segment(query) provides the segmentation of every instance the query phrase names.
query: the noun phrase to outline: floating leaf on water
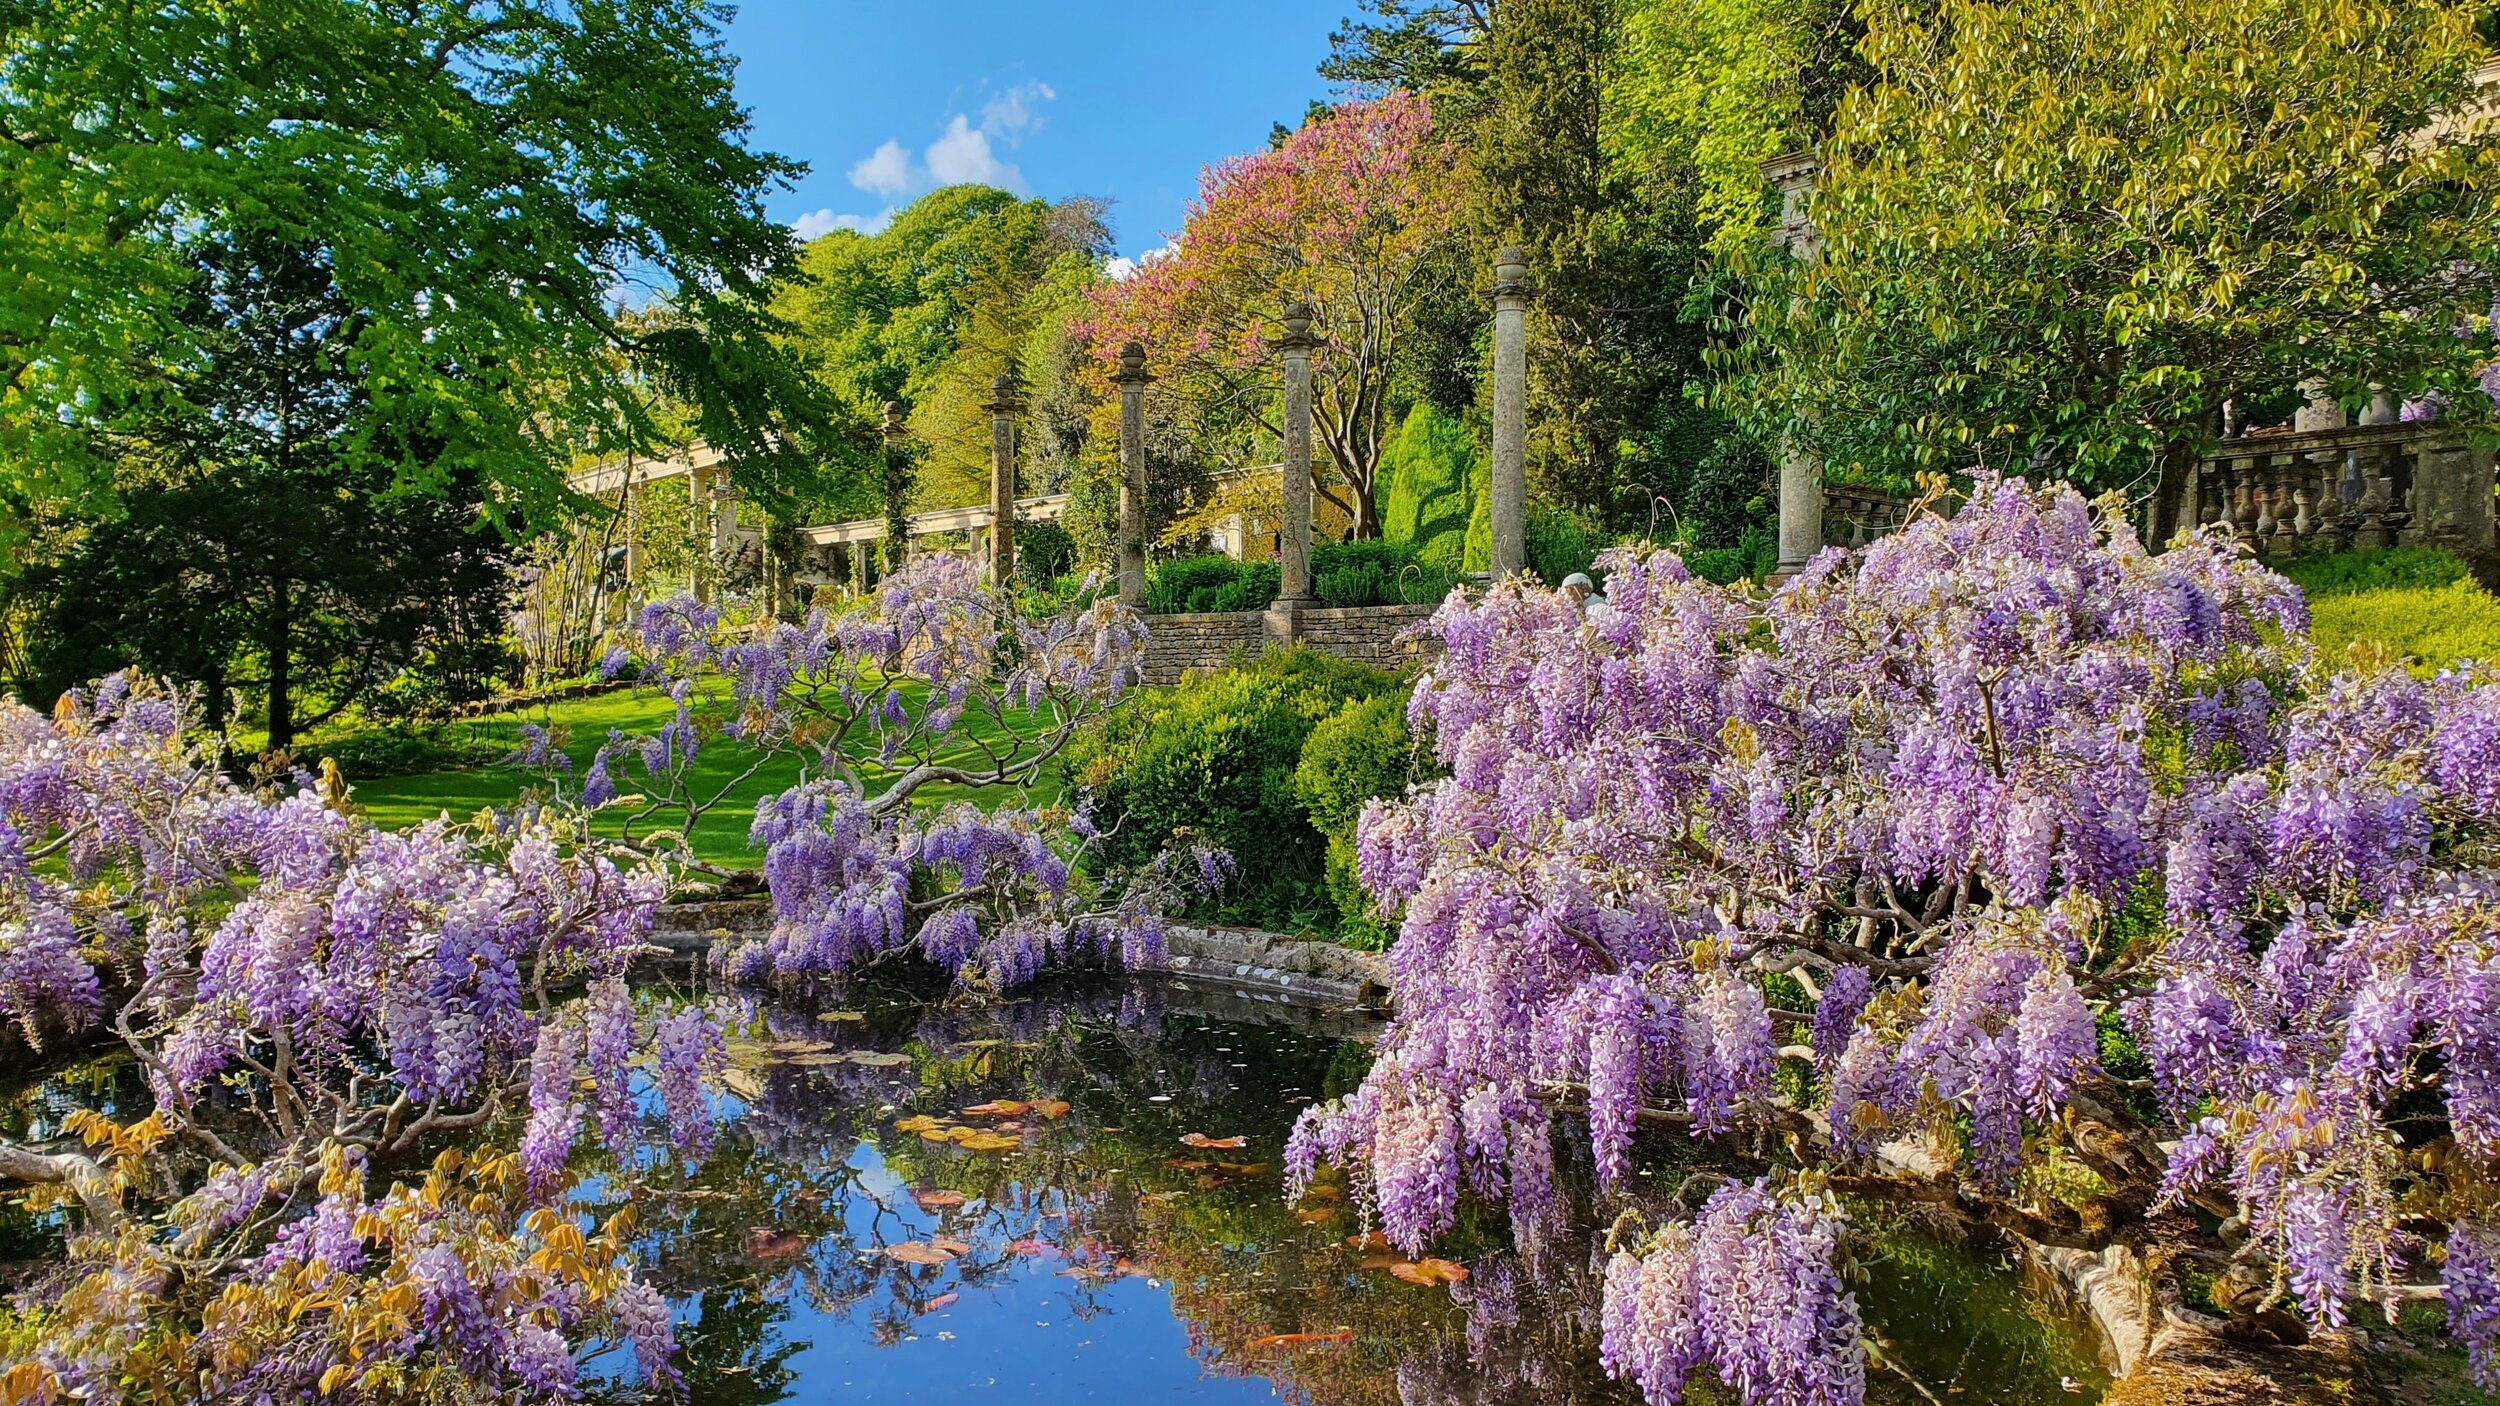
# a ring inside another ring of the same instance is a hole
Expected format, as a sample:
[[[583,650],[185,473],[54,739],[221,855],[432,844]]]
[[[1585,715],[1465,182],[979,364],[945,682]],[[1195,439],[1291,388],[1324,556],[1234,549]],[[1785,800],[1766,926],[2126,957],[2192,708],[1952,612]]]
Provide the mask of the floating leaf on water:
[[[1268,1163],[1235,1163],[1217,1162],[1216,1167],[1222,1172],[1235,1176],[1263,1176],[1269,1170]]]
[[[829,1022],[865,1022],[865,1012],[853,1010],[833,1010],[821,1012],[817,1015],[817,1020]]]
[[[1031,1105],[1022,1101],[1002,1100],[988,1102],[964,1109],[963,1117],[1002,1117],[1011,1118],[1020,1116],[1027,1112]]]
[[[958,1292],[951,1291],[934,1297],[918,1311],[924,1314],[938,1312],[951,1306],[959,1300],[960,1296]]]
[[[932,1127],[919,1130],[919,1135],[922,1139],[934,1143],[947,1143],[954,1140],[954,1131],[960,1130],[943,1130]]]
[[[1375,1271],[1409,1264],[1402,1256],[1392,1252],[1365,1254],[1358,1262],[1358,1269],[1365,1271]]]
[[[952,1255],[959,1256],[968,1253],[971,1247],[968,1243],[951,1237],[941,1236],[932,1236],[930,1242],[933,1246]]]
[[[1391,1244],[1384,1234],[1373,1231],[1348,1237],[1345,1243],[1350,1248],[1362,1251],[1380,1251],[1392,1248]]]
[[[1057,1247],[1051,1243],[1040,1239],[1027,1237],[1013,1241],[1007,1247],[1010,1253],[1020,1256],[1029,1257],[1057,1252]]]
[[[959,1145],[971,1152],[1000,1152],[1018,1149],[1023,1145],[1017,1138],[1002,1136],[992,1133],[976,1132],[971,1135],[957,1138]]]
[[[1207,1161],[1177,1157],[1167,1159],[1167,1166],[1184,1171],[1197,1172],[1212,1170],[1216,1164]]]
[[[1200,1190],[1210,1190],[1220,1188],[1227,1184],[1224,1179],[1211,1173],[1197,1177],[1195,1184]]]
[[[1343,1195],[1337,1187],[1323,1185],[1307,1185],[1302,1194],[1305,1200],[1335,1201]]]
[[[1296,1219],[1305,1224],[1323,1224],[1334,1221],[1338,1214],[1336,1208],[1330,1207],[1299,1210],[1294,1212]]]
[[[896,1131],[908,1133],[921,1133],[933,1130],[940,1126],[939,1120],[932,1116],[923,1114],[899,1120],[895,1125]]]
[[[948,1264],[961,1250],[950,1250],[943,1247],[948,1241],[935,1244],[913,1241],[882,1247],[887,1257],[909,1264],[930,1266]]]
[[[1438,1283],[1463,1283],[1468,1277],[1468,1271],[1455,1263],[1439,1258],[1428,1258],[1422,1261],[1410,1263],[1402,1262],[1389,1265],[1389,1272],[1395,1277],[1409,1283],[1428,1287]]]
[[[888,1068],[905,1066],[912,1063],[912,1056],[902,1053],[894,1053],[869,1050],[852,1050],[845,1057],[852,1063],[870,1067]]]
[[[964,1206],[968,1197],[960,1191],[941,1189],[914,1189],[911,1193],[914,1200],[922,1210],[931,1212]]]
[[[1032,1112],[1046,1119],[1055,1120],[1065,1116],[1071,1111],[1071,1105],[1064,1100],[1045,1099],[1035,1101],[1029,1106]]]
[[[1354,1335],[1350,1329],[1323,1333],[1295,1333],[1263,1336],[1253,1339],[1244,1345],[1244,1352],[1253,1352],[1279,1348],[1301,1348],[1351,1343]]]
[[[1238,1149],[1246,1147],[1247,1136],[1239,1135],[1224,1138],[1215,1138],[1202,1133],[1193,1132],[1180,1136],[1179,1141],[1186,1146],[1205,1149]]]

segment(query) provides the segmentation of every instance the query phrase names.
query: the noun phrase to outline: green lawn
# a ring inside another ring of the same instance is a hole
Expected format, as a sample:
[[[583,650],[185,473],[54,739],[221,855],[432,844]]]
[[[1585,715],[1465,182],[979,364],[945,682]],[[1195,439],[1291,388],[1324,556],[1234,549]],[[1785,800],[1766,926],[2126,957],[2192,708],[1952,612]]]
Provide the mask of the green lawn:
[[[485,742],[508,750],[520,746],[522,724],[531,721],[561,732],[578,776],[613,727],[637,738],[652,733],[673,716],[673,705],[657,690],[636,689],[557,703],[486,719],[445,725],[443,738],[451,743]],[[354,798],[383,826],[400,829],[447,813],[462,820],[485,808],[508,805],[539,781],[537,774],[500,766],[456,768],[370,778],[352,783]],[[796,758],[770,757],[700,821],[691,839],[697,855],[713,863],[750,868],[763,858],[745,842],[757,800],[795,784],[801,771]],[[757,763],[757,751],[727,736],[707,735],[692,769],[698,796],[706,797]],[[1051,763],[1029,791],[1011,792],[938,784],[923,788],[916,799],[932,804],[967,798],[994,805],[1018,796],[1038,805],[1053,802],[1060,791],[1056,765]],[[977,766],[985,761],[974,742],[998,735],[985,723],[967,722],[961,743],[939,759]],[[603,833],[619,836],[641,807],[618,804],[600,812],[595,825]],[[633,795],[645,781],[639,760],[628,757],[612,765],[620,793]],[[672,816],[664,814],[637,822],[636,835],[675,823]],[[862,774],[872,789],[888,779],[870,769]],[[859,746],[853,755],[868,758],[873,749]]]

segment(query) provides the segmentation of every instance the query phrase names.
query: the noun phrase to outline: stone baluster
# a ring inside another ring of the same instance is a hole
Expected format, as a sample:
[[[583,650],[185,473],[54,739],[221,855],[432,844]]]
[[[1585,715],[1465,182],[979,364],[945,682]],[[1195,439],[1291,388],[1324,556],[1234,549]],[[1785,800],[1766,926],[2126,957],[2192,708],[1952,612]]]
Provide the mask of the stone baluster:
[[[1143,392],[1152,378],[1146,370],[1143,344],[1133,341],[1125,344],[1120,355],[1120,369],[1113,378],[1120,387],[1119,597],[1124,604],[1142,611],[1145,603],[1145,530],[1146,466],[1144,444]]]
[[[2257,491],[2257,458],[2251,454],[2234,457],[2232,469],[2230,524],[2237,539],[2244,545],[2253,549],[2258,545],[2257,526],[2260,509]]]
[[[1494,287],[1494,373],[1492,424],[1492,458],[1489,489],[1491,529],[1491,571],[1497,581],[1526,570],[1524,518],[1526,509],[1525,433],[1527,386],[1524,316],[1528,300],[1525,255],[1518,247],[1507,247],[1499,254]],[[1785,557],[1787,489],[1783,479],[1783,561]]]
[[[2316,539],[2321,521],[2315,485],[2318,480],[2318,452],[2313,452],[2294,457],[2292,464],[2294,507],[2293,522],[2296,550],[2304,555],[2317,550]]]
[[[2248,466],[2254,512],[2250,525],[2249,545],[2261,555],[2271,550],[2276,527],[2276,517],[2274,509],[2272,460],[2270,456],[2260,455],[2253,458]]]
[[[2268,476],[2272,492],[2273,531],[2268,543],[2270,556],[2288,558],[2297,555],[2300,544],[2296,522],[2293,484],[2298,474],[2298,456],[2278,455],[2271,458]]]
[[[2390,480],[2384,477],[2374,477],[2358,506],[2360,524],[2355,535],[2355,546],[2365,549],[2385,548],[2392,545],[2392,536],[2386,521],[2391,491]]]

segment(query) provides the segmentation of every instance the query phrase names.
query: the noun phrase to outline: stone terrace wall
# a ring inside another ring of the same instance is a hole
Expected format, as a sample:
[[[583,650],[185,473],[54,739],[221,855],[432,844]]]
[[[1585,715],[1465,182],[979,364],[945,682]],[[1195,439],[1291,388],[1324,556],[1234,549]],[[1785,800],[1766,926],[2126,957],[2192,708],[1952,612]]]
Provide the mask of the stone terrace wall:
[[[1151,686],[1170,686],[1191,671],[1221,669],[1236,656],[1297,642],[1336,656],[1395,670],[1421,657],[1432,649],[1431,641],[1400,637],[1431,618],[1437,605],[1402,605],[1352,608],[1274,608],[1260,612],[1160,614],[1148,617],[1149,638],[1144,681]]]

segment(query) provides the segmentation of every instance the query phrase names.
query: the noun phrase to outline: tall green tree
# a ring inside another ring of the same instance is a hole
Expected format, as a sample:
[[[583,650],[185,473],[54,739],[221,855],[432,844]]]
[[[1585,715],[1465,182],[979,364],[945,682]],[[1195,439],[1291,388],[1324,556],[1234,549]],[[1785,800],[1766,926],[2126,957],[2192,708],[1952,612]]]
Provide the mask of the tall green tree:
[[[2493,355],[2488,320],[2500,250],[2500,124],[2474,76],[2494,55],[2469,9],[2428,0],[1939,0],[1913,6],[1867,5],[1861,54],[1874,76],[1840,101],[1810,211],[1821,249],[1802,261],[1731,249],[1750,282],[1729,391],[1760,431],[1812,446],[1830,463],[1894,470],[1983,463],[2148,490],[2166,504],[2219,429],[2223,405],[2294,401],[2304,384],[2344,399],[2444,397],[2451,416],[2489,416],[2472,378]]]
[[[771,338],[762,294],[791,260],[793,241],[762,205],[801,168],[751,147],[720,33],[727,8],[703,0],[0,0],[0,302],[0,491],[26,505],[109,493],[112,459],[100,414],[146,415],[149,398],[173,395],[206,354],[180,315],[192,241],[270,237],[325,251],[342,297],[361,313],[347,359],[365,389],[344,439],[409,485],[436,488],[461,473],[492,486],[495,511],[529,510],[562,495],[562,471],[579,456],[656,447],[655,394],[688,404],[696,433],[747,465],[777,464],[759,488],[801,472],[818,417],[809,382]],[[677,317],[636,326],[616,310],[648,293],[668,301]],[[420,426],[440,448],[418,459],[403,452]]]
[[[172,394],[147,397],[147,414],[114,440],[122,470],[112,512],[65,525],[24,584],[40,608],[31,648],[34,692],[47,696],[116,668],[133,667],[201,684],[209,725],[223,728],[232,696],[249,698],[274,750],[289,747],[300,732],[366,699],[375,687],[422,659],[454,691],[483,692],[502,664],[514,544],[485,520],[482,486],[472,471],[453,467],[431,493],[394,492],[391,462],[435,463],[439,442],[392,442],[378,455],[357,441],[369,395],[352,362],[364,325],[317,252],[264,240],[243,247],[206,243],[180,316],[204,356]]]

